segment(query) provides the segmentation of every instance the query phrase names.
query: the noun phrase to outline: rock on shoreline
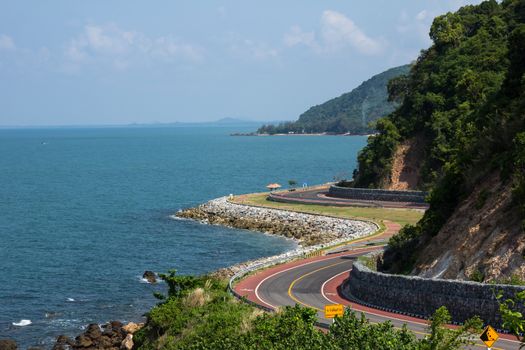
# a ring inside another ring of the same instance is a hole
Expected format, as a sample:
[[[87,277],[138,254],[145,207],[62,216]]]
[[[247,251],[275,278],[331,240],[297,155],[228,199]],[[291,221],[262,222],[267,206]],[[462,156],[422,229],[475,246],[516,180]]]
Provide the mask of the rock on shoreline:
[[[295,239],[301,245],[298,249],[273,257],[268,257],[242,263],[218,270],[212,274],[218,277],[230,277],[234,274],[250,266],[281,258],[291,257],[301,253],[305,254],[324,247],[373,234],[379,227],[371,222],[338,218],[319,215],[301,213],[283,210],[251,206],[229,202],[225,196],[207,202],[197,207],[179,211],[176,215],[179,217],[197,220],[210,224],[219,225],[235,228],[246,229],[273,234]]]
[[[240,263],[211,273],[216,277],[222,278],[231,277],[236,273],[258,264],[263,264],[283,258],[287,259],[295,257],[300,254],[305,254],[327,246],[373,234],[378,229],[377,225],[371,222],[338,218],[237,204],[229,202],[225,196],[210,201],[197,207],[179,211],[176,215],[183,218],[198,220],[206,223],[269,233],[295,239],[301,246],[294,250],[289,251],[277,256],[267,257]],[[131,349],[133,345],[133,333],[144,325],[129,324],[125,326],[121,322],[114,321],[100,327],[95,324],[90,324],[85,332],[74,339],[63,336],[59,336],[53,350],[80,349],[86,350],[95,349]],[[155,273],[146,273],[143,278],[154,277]]]
[[[145,325],[142,323],[138,324],[131,322],[125,325],[118,321],[113,321],[101,326],[97,324],[90,324],[84,333],[78,336],[73,340],[66,336],[59,336],[52,350],[82,349],[83,350],[99,350],[106,349],[117,350],[122,349],[127,350],[131,350],[133,346],[133,334]]]
[[[268,233],[296,239],[303,246],[309,246],[331,242],[337,239],[346,238],[350,239],[371,234],[377,230],[377,226],[369,222],[316,215],[269,208],[257,207],[232,203],[228,201],[226,197],[222,197],[207,202],[195,208],[191,208],[179,211],[176,215],[180,217],[193,219],[216,225],[221,225],[236,228],[246,229]]]

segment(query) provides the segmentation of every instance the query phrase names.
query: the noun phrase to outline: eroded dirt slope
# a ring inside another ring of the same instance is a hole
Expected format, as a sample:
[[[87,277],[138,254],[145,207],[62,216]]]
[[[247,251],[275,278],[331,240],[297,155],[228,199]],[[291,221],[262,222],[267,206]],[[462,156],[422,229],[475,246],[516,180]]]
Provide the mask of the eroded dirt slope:
[[[422,158],[423,143],[421,137],[415,137],[410,139],[403,141],[397,148],[393,158],[392,169],[389,181],[387,183],[386,189],[395,190],[417,190],[420,180],[420,162]]]
[[[414,273],[423,277],[437,277],[451,279],[461,279],[468,280],[482,277],[485,281],[498,280],[502,281],[513,275],[525,280],[525,235],[522,229],[521,219],[518,212],[512,203],[512,195],[511,184],[503,184],[500,180],[498,175],[494,174],[474,191],[459,207],[436,236],[431,239],[419,256]]]

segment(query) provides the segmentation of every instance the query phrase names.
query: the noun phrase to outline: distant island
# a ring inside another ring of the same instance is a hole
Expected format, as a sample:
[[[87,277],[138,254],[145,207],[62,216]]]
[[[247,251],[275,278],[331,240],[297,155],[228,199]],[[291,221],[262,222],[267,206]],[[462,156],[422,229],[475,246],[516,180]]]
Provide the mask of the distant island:
[[[390,80],[408,75],[411,65],[404,65],[387,70],[374,76],[351,91],[321,104],[312,107],[299,116],[299,120],[292,122],[283,122],[276,124],[269,123],[262,126],[256,132],[245,134],[233,134],[242,136],[271,135],[322,134],[335,135],[333,134],[362,135],[375,133],[375,128],[369,124],[393,112],[399,105],[397,101],[389,101],[387,87]]]

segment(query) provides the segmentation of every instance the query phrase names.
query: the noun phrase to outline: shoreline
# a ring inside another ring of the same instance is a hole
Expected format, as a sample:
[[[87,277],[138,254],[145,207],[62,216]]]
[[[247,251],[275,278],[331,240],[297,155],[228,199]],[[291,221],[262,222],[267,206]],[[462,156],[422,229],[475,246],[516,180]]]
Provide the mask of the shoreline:
[[[199,221],[206,224],[219,225],[233,228],[244,229],[265,234],[280,236],[293,240],[298,244],[297,248],[285,252],[281,254],[245,261],[210,272],[212,276],[223,278],[230,278],[243,270],[247,270],[257,265],[264,265],[272,262],[300,257],[328,247],[334,246],[360,238],[376,234],[381,228],[376,222],[364,220],[340,218],[316,214],[312,214],[286,210],[232,203],[225,196],[208,201],[196,207],[181,210],[174,215],[180,218]]]
[[[307,256],[319,250],[334,246],[367,236],[372,236],[378,233],[382,228],[373,221],[347,219],[285,210],[239,204],[230,202],[225,196],[211,200],[196,207],[180,210],[172,216],[182,219],[193,220],[208,224],[248,230],[264,234],[279,236],[292,240],[297,243],[297,247],[277,255],[263,257],[241,262],[206,273],[211,277],[230,280],[234,277],[269,266]],[[118,321],[110,321],[105,324],[90,324],[86,326],[86,331],[81,333],[73,339],[62,335],[57,337],[53,349],[80,349],[87,346],[97,346],[101,349],[110,349],[118,343],[122,349],[132,350],[133,344],[133,334],[145,324],[131,322],[125,325]],[[103,346],[108,343],[108,347]]]
[[[369,137],[377,135],[376,133],[282,133],[270,134],[248,133],[231,133],[230,136],[238,136],[259,137],[282,136],[364,136]]]

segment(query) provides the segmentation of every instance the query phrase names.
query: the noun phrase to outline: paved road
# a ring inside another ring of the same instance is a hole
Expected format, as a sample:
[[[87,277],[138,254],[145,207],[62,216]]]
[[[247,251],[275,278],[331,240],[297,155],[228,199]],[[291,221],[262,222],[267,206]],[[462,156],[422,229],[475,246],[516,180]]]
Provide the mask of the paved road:
[[[424,203],[400,202],[378,201],[360,200],[330,197],[328,195],[328,187],[319,186],[312,189],[291,191],[284,191],[274,192],[270,194],[270,199],[273,200],[291,203],[314,204],[336,206],[348,206],[371,207],[398,208],[421,209],[423,210],[428,209],[428,204]]]
[[[322,311],[325,304],[339,303],[349,306],[356,311],[363,312],[371,322],[383,322],[389,319],[397,328],[405,324],[419,336],[425,336],[427,324],[425,320],[387,312],[362,306],[346,300],[338,291],[338,287],[346,279],[356,257],[376,249],[378,247],[366,247],[367,240],[363,240],[346,248],[350,250],[325,256],[306,259],[282,265],[262,271],[239,282],[235,287],[237,292],[258,304],[273,308],[281,306],[299,304],[317,309],[319,320],[324,323],[329,324],[330,320],[324,319]],[[508,335],[501,335],[500,339],[492,349],[518,349],[520,344]],[[486,347],[480,341],[473,349],[478,349]]]

